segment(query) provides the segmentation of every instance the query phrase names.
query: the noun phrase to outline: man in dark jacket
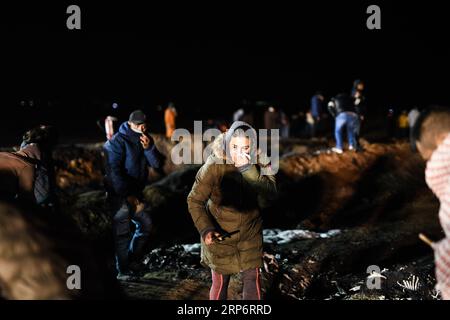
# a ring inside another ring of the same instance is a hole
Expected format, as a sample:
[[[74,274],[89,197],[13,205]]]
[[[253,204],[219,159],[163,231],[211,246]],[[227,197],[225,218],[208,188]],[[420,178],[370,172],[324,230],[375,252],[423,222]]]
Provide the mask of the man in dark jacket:
[[[355,106],[354,99],[348,95],[344,93],[338,95],[330,101],[328,105],[328,109],[332,116],[335,117],[335,131],[336,147],[332,148],[332,152],[333,151],[340,154],[343,153],[343,142],[342,133],[344,126],[346,127],[349,146],[349,150],[357,150],[357,145],[356,134],[359,123],[359,112],[357,106]]]
[[[152,221],[144,202],[142,192],[145,186],[148,175],[148,167],[159,168],[161,164],[161,155],[155,145],[153,140],[147,132],[146,116],[140,109],[131,113],[128,122],[123,122],[118,131],[104,146],[105,154],[107,161],[105,182],[113,213],[113,224],[116,248],[116,263],[119,279],[127,279],[131,275],[129,260],[138,260],[141,256],[150,234]],[[131,221],[136,225],[134,236],[131,236]]]

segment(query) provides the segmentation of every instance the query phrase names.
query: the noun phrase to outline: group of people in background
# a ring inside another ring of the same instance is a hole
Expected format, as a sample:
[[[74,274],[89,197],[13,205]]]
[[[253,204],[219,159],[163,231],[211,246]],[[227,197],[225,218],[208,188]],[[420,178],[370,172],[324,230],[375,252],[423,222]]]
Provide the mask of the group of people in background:
[[[261,126],[266,129],[278,129],[281,138],[307,138],[315,140],[321,137],[326,137],[331,133],[337,144],[330,150],[340,154],[344,152],[346,139],[349,151],[359,151],[363,149],[359,141],[362,126],[367,120],[367,105],[364,80],[356,79],[349,93],[342,92],[328,99],[323,92],[317,91],[311,98],[309,106],[306,111],[295,112],[289,117],[285,111],[273,104],[267,103],[263,115]],[[411,137],[412,128],[417,117],[420,112],[416,106],[408,110],[403,110],[399,113],[391,107],[385,119],[386,127],[385,133],[388,138],[407,139]],[[233,121],[242,120],[254,124],[255,122],[254,111],[249,108],[240,107],[233,115]]]
[[[233,114],[231,121],[243,121],[254,126],[271,130],[278,129],[281,138],[299,137],[315,139],[326,136],[332,132],[337,144],[331,150],[337,153],[344,153],[345,137],[347,138],[348,149],[354,151],[362,150],[359,141],[362,125],[366,120],[366,107],[365,82],[357,78],[354,82],[350,93],[342,92],[327,100],[323,92],[317,91],[311,98],[309,106],[306,111],[300,111],[289,116],[287,112],[273,103],[267,103],[262,113],[257,113],[255,109],[250,107],[248,102],[236,110]],[[386,132],[388,137],[393,138],[406,139],[411,136],[411,129],[419,111],[415,106],[409,112],[403,109],[399,115],[393,108],[389,108],[386,118]],[[171,139],[176,128],[178,113],[173,102],[169,102],[164,110],[163,117],[166,138]],[[105,118],[103,128],[108,141],[117,132],[118,118],[110,115]],[[229,126],[226,121],[220,121],[209,118],[206,122],[206,127],[213,127],[225,131]],[[258,115],[262,115],[262,121],[258,122]]]
[[[343,130],[346,129],[350,150],[359,150],[358,138],[360,133],[361,123],[364,119],[365,115],[365,94],[364,96],[365,85],[362,80],[355,80],[350,94],[345,93],[341,93],[331,98],[327,105],[325,96],[322,92],[318,91],[311,97],[310,106],[306,112],[297,113],[289,117],[285,111],[273,104],[268,104],[264,112],[263,127],[269,130],[278,129],[281,138],[298,137],[306,137],[314,139],[326,131],[327,124],[330,115],[335,119],[334,130],[334,134],[336,141],[336,146],[332,150],[338,153],[343,153]],[[233,115],[233,121],[244,120],[250,123],[254,123],[253,114],[244,108],[239,108]],[[328,115],[326,112],[326,105],[328,108]]]

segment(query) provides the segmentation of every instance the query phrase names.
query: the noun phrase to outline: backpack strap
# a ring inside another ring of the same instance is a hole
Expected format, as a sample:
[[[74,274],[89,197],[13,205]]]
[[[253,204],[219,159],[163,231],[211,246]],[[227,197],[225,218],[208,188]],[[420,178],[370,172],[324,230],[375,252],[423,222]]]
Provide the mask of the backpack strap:
[[[43,162],[37,159],[24,156],[13,152],[8,152],[12,155],[25,161],[26,162],[35,166],[39,166],[43,165]]]
[[[34,176],[34,181],[33,185],[35,200],[36,198],[36,203],[40,205],[46,202],[49,198],[49,192],[50,184],[48,175],[47,170],[42,161],[37,159],[31,158],[15,153],[10,153],[13,155],[18,158],[19,158],[35,167]]]

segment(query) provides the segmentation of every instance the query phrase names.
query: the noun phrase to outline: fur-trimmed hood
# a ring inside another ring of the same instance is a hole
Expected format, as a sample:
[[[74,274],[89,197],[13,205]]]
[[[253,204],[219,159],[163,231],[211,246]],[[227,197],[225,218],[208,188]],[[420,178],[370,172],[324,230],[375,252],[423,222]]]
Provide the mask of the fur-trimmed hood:
[[[261,257],[263,251],[262,240],[262,219],[259,211],[267,205],[268,201],[273,198],[276,193],[276,183],[274,175],[263,175],[256,165],[249,165],[246,170],[236,170],[233,164],[221,165],[217,159],[227,159],[225,148],[228,140],[227,136],[231,137],[233,130],[240,125],[233,125],[227,133],[221,134],[217,137],[210,148],[212,153],[206,162],[198,171],[192,189],[187,198],[188,208],[194,223],[201,236],[201,263],[218,273],[227,275],[237,273],[242,271],[261,267],[262,262]],[[204,237],[208,232],[214,230],[222,234],[237,232],[221,242],[217,242],[209,246],[205,244]]]
[[[247,123],[242,121],[235,121],[227,131],[221,134],[215,138],[211,145],[211,155],[220,160],[225,161],[228,159],[232,164],[229,153],[227,156],[226,147],[229,144],[232,136],[235,130],[242,128],[245,130],[251,129],[254,135],[254,140],[252,143],[252,148],[251,152],[255,152],[257,159],[257,164],[263,167],[269,166],[270,162],[267,155],[261,153],[261,150],[257,149],[257,141],[256,130]]]
[[[220,135],[215,138],[215,139],[211,144],[211,154],[217,158],[221,160],[226,160],[226,153],[224,149],[224,145],[225,133],[221,133]]]

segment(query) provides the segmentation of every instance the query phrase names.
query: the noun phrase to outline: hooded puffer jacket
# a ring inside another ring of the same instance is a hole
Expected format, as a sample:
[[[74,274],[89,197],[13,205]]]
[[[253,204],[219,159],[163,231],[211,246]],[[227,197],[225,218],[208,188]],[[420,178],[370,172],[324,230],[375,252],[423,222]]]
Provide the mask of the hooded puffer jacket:
[[[212,146],[213,151],[205,163],[199,170],[196,176],[195,182],[187,199],[189,210],[195,225],[201,235],[201,260],[202,264],[221,274],[229,274],[238,273],[249,269],[261,267],[262,259],[262,221],[260,210],[276,193],[275,175],[263,175],[261,169],[271,165],[265,161],[265,165],[260,163],[247,166],[244,170],[240,170],[232,164],[227,164],[229,157],[224,149],[231,138],[233,132],[238,128],[251,128],[248,124],[238,121],[226,133],[217,137]],[[223,241],[214,243],[208,246],[204,243],[204,235],[212,229],[221,233],[239,231]]]

